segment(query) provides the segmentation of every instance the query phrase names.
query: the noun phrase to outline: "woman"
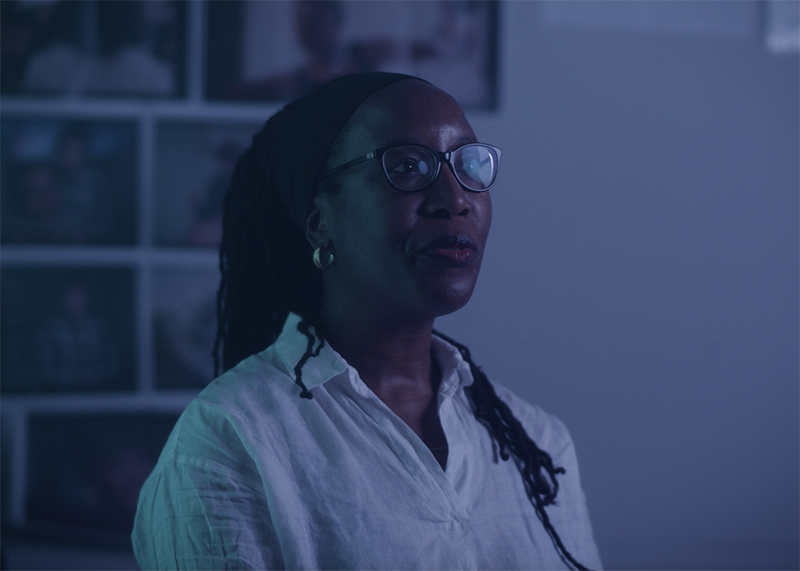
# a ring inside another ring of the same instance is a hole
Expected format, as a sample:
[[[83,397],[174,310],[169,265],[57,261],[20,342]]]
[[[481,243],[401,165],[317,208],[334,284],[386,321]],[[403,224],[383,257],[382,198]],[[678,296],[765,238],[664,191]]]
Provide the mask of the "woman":
[[[424,81],[404,75],[373,73],[343,77],[292,103],[273,117],[240,159],[225,201],[217,353],[225,370],[184,412],[141,494],[133,540],[141,568],[480,569],[600,567],[568,432],[559,421],[492,384],[471,360],[467,349],[433,331],[434,318],[459,309],[469,300],[476,282],[491,219],[490,187],[494,184],[501,150],[479,143],[455,99]]]

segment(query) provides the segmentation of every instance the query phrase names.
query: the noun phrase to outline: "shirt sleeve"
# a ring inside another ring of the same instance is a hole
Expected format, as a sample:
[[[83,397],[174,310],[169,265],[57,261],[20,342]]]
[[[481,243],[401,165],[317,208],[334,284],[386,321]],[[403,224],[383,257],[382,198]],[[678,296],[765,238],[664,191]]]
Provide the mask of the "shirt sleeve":
[[[161,569],[275,569],[284,567],[265,492],[254,464],[230,427],[218,426],[199,433],[187,430],[191,440],[183,439],[180,420],[156,468],[141,490],[132,539],[137,561],[143,570]]]
[[[510,406],[515,417],[519,419],[528,434],[538,446],[550,454],[554,466],[564,468],[565,473],[556,475],[559,486],[555,504],[545,507],[552,524],[567,549],[576,560],[588,569],[597,570],[602,569],[602,563],[594,537],[585,494],[581,485],[577,455],[573,441],[567,428],[561,420],[537,407],[519,399],[504,387],[497,387],[498,394]]]
[[[566,427],[557,419],[552,419],[560,425],[559,431],[563,431],[566,443],[559,453],[552,455],[554,466],[565,468],[565,473],[557,475],[559,487],[555,506],[548,506],[547,510],[554,512],[554,525],[566,547],[577,561],[588,569],[601,570],[602,564],[591,526],[586,497],[581,485],[576,452],[573,442]]]

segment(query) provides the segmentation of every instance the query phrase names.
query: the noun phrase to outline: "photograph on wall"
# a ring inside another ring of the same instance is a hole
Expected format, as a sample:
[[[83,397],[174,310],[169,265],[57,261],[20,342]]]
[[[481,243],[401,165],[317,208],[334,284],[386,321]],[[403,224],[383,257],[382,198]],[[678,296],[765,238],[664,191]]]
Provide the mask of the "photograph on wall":
[[[763,7],[762,28],[761,34],[764,45],[768,51],[774,54],[788,54],[800,52],[800,2],[787,2],[783,0],[768,0]]]
[[[129,391],[135,389],[134,330],[134,271],[127,268],[54,267],[3,265],[0,295],[0,388],[4,394],[103,391]]]
[[[338,76],[369,71],[384,71],[405,73],[426,79],[454,96],[464,108],[493,109],[497,104],[497,27],[499,3],[495,1],[449,0],[431,2],[409,1],[365,1],[313,0],[264,2],[256,1],[207,2],[208,20],[206,91],[210,99],[246,101],[285,101],[293,99]]]
[[[60,0],[34,1],[4,0],[0,5],[2,48],[0,55],[0,91],[5,95],[148,97],[175,97],[185,93],[186,25],[186,2],[155,0],[118,0],[114,1]]]
[[[165,122],[157,125],[155,161],[154,204],[155,211],[154,222],[155,242],[158,246],[208,248],[218,248],[221,239],[223,198],[229,186],[234,168],[239,155],[250,146],[252,136],[263,126],[259,124],[192,122]]]
[[[84,539],[95,544],[129,545],[139,492],[145,480],[155,466],[159,455],[177,419],[178,413],[143,411],[106,411],[86,413],[37,413],[30,416],[28,428],[27,488],[25,492],[26,531],[76,541]]]
[[[156,388],[161,389],[183,389],[204,388],[214,377],[214,365],[212,355],[216,333],[217,320],[216,311],[216,296],[220,278],[217,268],[171,268],[156,268],[153,273],[153,291],[152,295],[154,352],[156,363]]]
[[[2,121],[2,138],[0,142],[0,198],[2,205],[0,212],[0,237],[4,244],[59,244],[134,245],[136,232],[136,190],[137,186],[136,149],[137,138],[135,124],[128,121],[70,120],[62,119],[3,116]]]

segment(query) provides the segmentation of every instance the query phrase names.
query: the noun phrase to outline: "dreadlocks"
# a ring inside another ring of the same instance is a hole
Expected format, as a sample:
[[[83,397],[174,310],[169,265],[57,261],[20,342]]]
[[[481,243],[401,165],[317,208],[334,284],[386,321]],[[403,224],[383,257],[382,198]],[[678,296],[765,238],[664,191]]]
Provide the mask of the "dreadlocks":
[[[289,313],[294,312],[302,317],[300,329],[308,339],[308,349],[295,370],[297,383],[304,398],[312,398],[302,381],[302,366],[312,355],[314,338],[309,328],[319,313],[322,295],[321,277],[311,261],[311,249],[305,237],[292,221],[278,196],[274,181],[270,179],[269,140],[276,136],[275,123],[271,118],[260,133],[254,136],[252,145],[238,160],[230,186],[224,198],[223,231],[220,249],[221,280],[217,298],[217,312],[218,324],[214,348],[215,374],[230,369],[243,359],[261,350],[275,342]]]
[[[542,523],[562,556],[579,570],[587,569],[569,553],[549,519],[545,506],[554,504],[559,485],[555,475],[565,473],[564,468],[555,467],[549,454],[539,448],[527,434],[520,422],[516,419],[507,404],[499,398],[484,372],[473,362],[468,348],[436,330],[435,334],[457,348],[469,366],[473,379],[473,385],[464,388],[477,420],[487,428],[498,449],[499,456],[506,462],[512,455],[520,470],[528,497],[531,501]]]
[[[322,298],[322,276],[313,266],[311,248],[289,205],[281,194],[281,182],[276,173],[281,167],[281,158],[276,151],[276,142],[285,137],[286,121],[282,111],[271,118],[260,133],[254,136],[252,146],[240,157],[224,200],[223,233],[220,249],[221,282],[217,299],[218,325],[214,349],[215,373],[230,369],[243,359],[262,350],[276,341],[290,312],[302,317],[297,329],[307,338],[307,349],[294,368],[300,398],[311,399],[312,394],[302,381],[303,366],[309,359],[318,356],[325,342],[320,313]],[[559,487],[556,475],[565,473],[565,469],[554,466],[552,458],[529,437],[506,403],[498,397],[487,377],[473,361],[468,348],[440,333],[434,333],[457,348],[470,368],[474,381],[466,392],[476,418],[488,431],[503,461],[513,458],[519,469],[528,498],[563,560],[577,569],[585,569],[568,551],[550,521],[545,507],[554,504]],[[318,157],[321,165],[330,150],[329,144],[324,157]],[[341,124],[334,135],[341,131]]]

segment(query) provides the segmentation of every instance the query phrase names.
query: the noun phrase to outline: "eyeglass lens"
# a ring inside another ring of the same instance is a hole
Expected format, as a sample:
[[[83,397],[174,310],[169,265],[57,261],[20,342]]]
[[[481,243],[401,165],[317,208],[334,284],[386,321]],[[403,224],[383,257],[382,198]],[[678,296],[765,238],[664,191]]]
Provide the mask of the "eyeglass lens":
[[[383,166],[387,177],[394,186],[400,190],[407,191],[421,190],[430,184],[438,173],[437,165],[439,160],[437,156],[427,148],[415,145],[401,145],[387,150],[382,157]],[[454,151],[450,159],[455,176],[464,187],[473,191],[483,191],[491,187],[496,177],[498,160],[496,152],[490,147],[479,144],[468,144]]]

